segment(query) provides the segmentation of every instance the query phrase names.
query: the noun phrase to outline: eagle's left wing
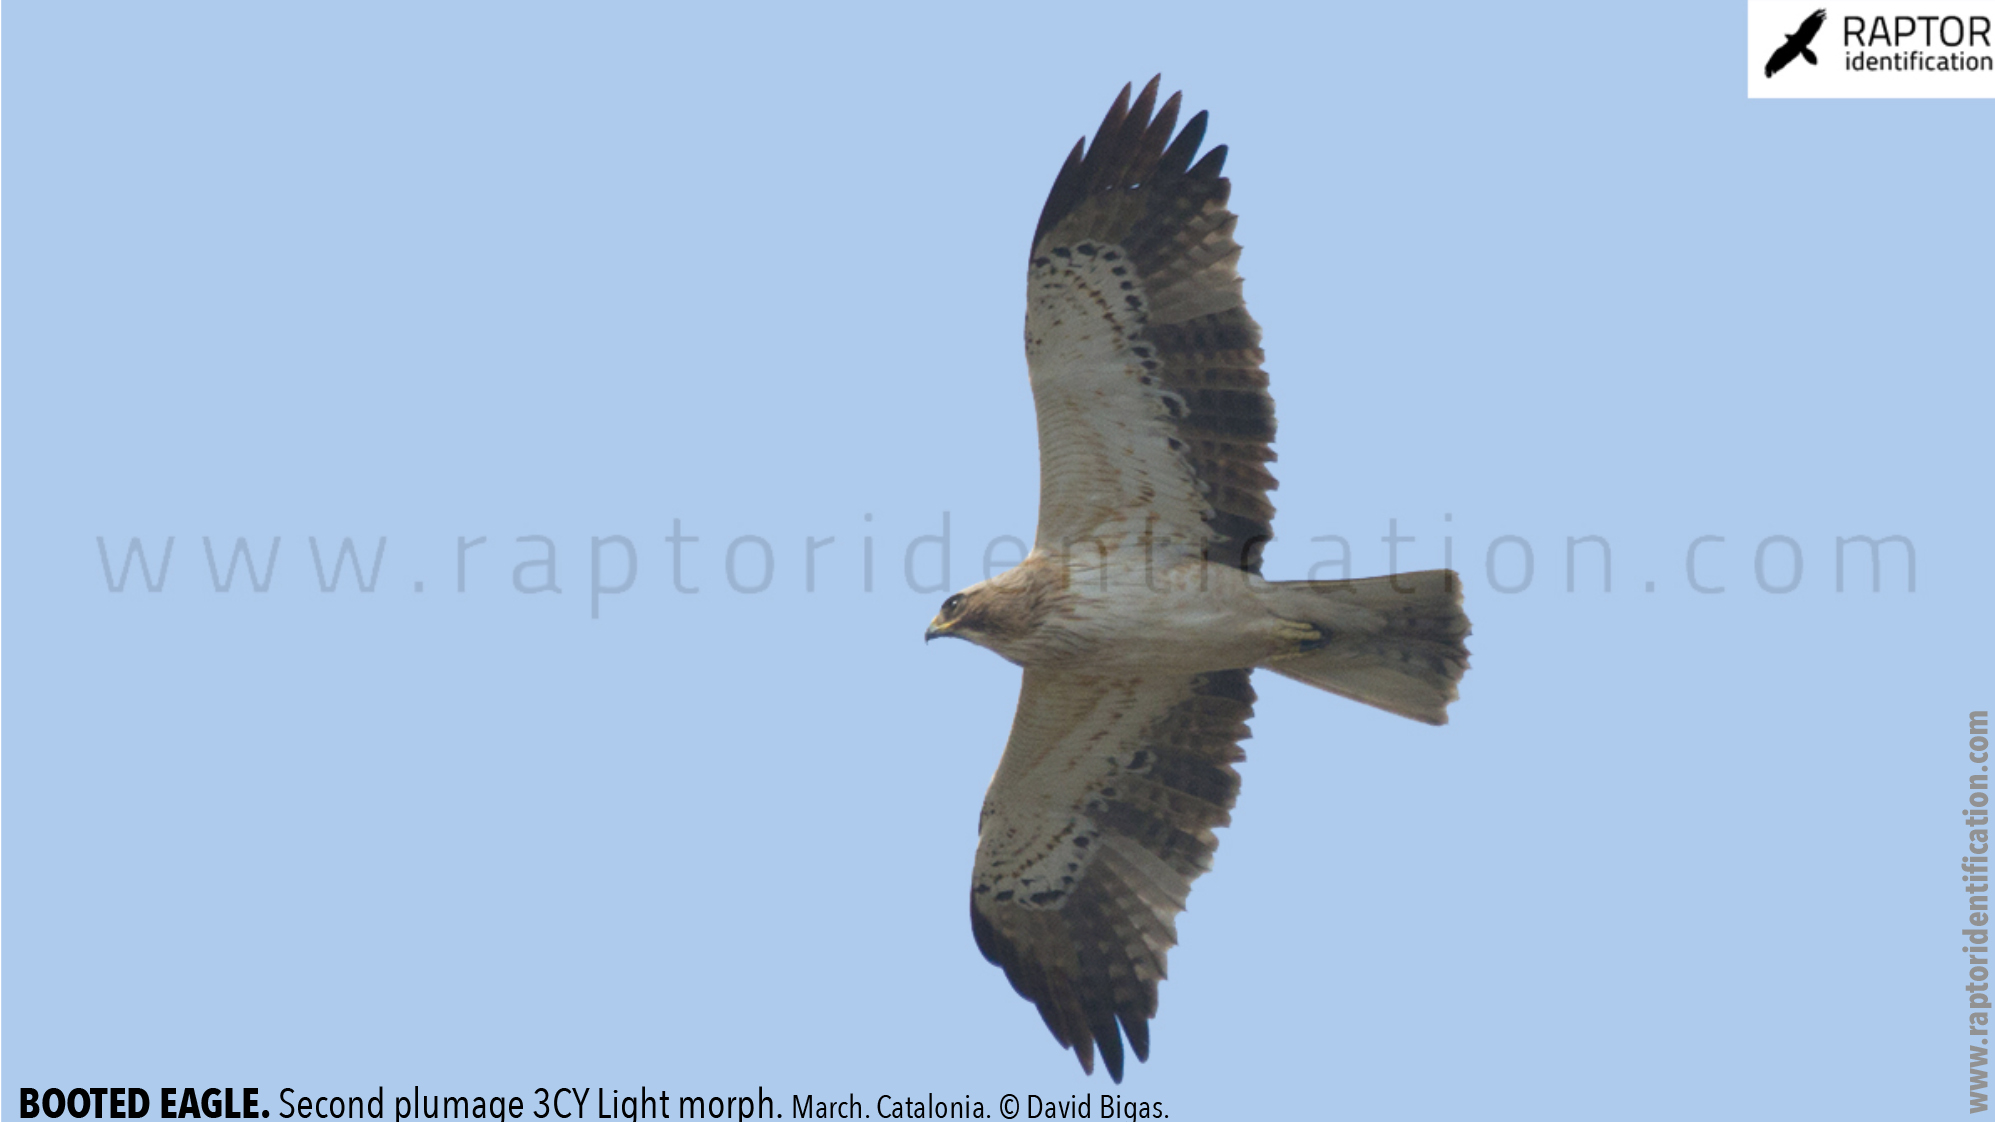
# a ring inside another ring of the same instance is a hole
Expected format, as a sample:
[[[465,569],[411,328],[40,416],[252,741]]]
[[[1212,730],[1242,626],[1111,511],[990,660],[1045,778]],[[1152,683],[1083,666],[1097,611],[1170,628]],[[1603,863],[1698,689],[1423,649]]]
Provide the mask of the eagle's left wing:
[[[1139,1060],[1148,1058],[1148,1019],[1157,1011],[1157,990],[1191,882],[1211,865],[1215,827],[1226,825],[1240,784],[1236,770],[1254,699],[1247,669],[1188,676],[1167,672],[1139,678],[1026,669],[1013,730],[983,807],[971,895],[971,919],[977,946],[1037,1008],[1058,1041],[1075,1050],[1085,1071],[1092,1072],[1095,1046],[1116,1082],[1123,1076],[1123,1033]]]

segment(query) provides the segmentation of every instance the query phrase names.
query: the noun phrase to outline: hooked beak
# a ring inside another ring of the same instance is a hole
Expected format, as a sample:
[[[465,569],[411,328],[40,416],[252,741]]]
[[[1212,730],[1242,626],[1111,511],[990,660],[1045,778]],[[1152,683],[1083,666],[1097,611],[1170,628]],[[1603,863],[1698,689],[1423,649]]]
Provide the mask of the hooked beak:
[[[938,637],[945,637],[953,635],[953,624],[943,621],[939,615],[931,623],[925,632],[924,641],[931,642]]]

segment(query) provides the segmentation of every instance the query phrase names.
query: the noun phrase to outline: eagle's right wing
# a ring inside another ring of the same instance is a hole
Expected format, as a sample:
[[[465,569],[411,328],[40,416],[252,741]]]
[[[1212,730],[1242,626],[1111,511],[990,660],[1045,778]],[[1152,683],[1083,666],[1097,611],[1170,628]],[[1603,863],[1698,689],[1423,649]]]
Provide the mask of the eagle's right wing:
[[[1254,698],[1247,670],[1131,677],[1026,669],[1012,733],[983,805],[971,894],[971,922],[978,947],[1037,1008],[1058,1041],[1076,1051],[1083,1069],[1091,1073],[1095,1047],[1116,1082],[1123,1076],[1123,1034],[1140,1061],[1148,1055],[1148,1020],[1157,1010],[1157,990],[1191,882],[1209,867],[1217,842],[1212,830],[1227,823],[1240,781],[1235,769]]]
[[[1142,539],[1162,563],[1200,553],[1212,562],[1256,570],[1270,531],[1274,414],[1259,346],[1260,330],[1243,305],[1228,181],[1220,175],[1226,149],[1219,145],[1194,162],[1206,125],[1201,112],[1172,138],[1180,98],[1171,96],[1151,119],[1159,82],[1153,78],[1132,106],[1126,86],[1089,146],[1076,145],[1050,191],[1035,235],[1028,275],[1026,344],[1039,430],[1042,481],[1037,548],[1065,552],[1088,544],[1108,551]]]

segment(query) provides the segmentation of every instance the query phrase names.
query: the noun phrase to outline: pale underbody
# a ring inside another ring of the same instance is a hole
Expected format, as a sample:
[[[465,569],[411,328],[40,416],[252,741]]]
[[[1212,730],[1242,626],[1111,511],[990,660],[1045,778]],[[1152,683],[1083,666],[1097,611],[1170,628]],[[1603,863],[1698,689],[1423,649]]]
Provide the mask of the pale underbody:
[[[1282,610],[1294,591],[1253,574],[1194,558],[1160,558],[1119,565],[1120,550],[1105,565],[1092,556],[1077,556],[1066,574],[1059,556],[1037,550],[1021,565],[968,591],[1046,603],[1039,625],[1023,635],[966,636],[1019,665],[1035,668],[1082,668],[1096,671],[1199,672],[1250,667],[1299,653],[1302,643],[1322,640],[1322,632]]]

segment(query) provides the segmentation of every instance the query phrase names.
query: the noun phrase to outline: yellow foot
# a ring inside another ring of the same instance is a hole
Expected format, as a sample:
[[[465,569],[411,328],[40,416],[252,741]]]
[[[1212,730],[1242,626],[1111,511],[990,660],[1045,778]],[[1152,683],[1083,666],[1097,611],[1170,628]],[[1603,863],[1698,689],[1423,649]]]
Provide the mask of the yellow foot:
[[[1273,658],[1294,657],[1320,649],[1329,642],[1329,636],[1323,631],[1302,621],[1278,620],[1275,625],[1275,639],[1282,647]]]

